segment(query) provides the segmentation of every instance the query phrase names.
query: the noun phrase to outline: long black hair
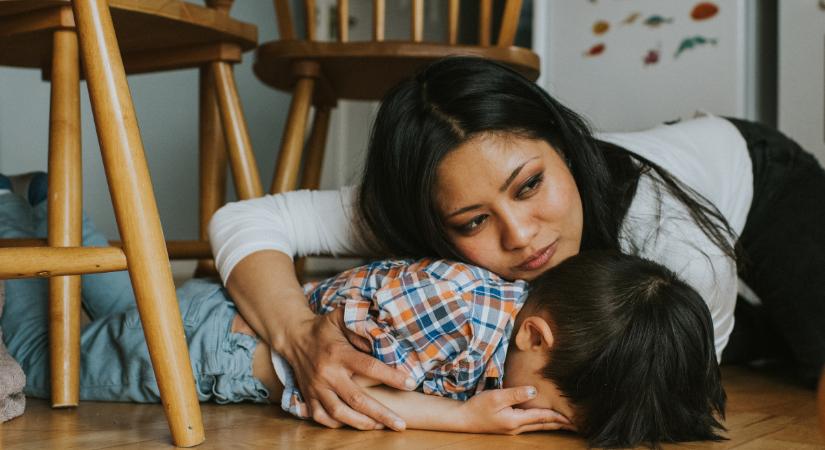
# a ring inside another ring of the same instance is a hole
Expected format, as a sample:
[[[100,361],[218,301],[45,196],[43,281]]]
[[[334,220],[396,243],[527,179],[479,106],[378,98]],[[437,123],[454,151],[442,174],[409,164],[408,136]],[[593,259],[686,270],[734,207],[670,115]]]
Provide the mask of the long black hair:
[[[724,417],[726,399],[715,350],[713,325],[709,309],[699,294],[667,268],[643,258],[612,252],[580,252],[531,282],[528,299],[521,314],[544,313],[549,319],[554,339],[542,376],[553,381],[575,410],[574,424],[592,447],[634,447],[644,443],[657,448],[659,443],[722,439],[719,433],[725,429],[718,419]]]
[[[434,200],[437,167],[446,154],[468,140],[483,133],[504,133],[545,141],[558,151],[567,162],[580,194],[583,210],[582,250],[593,249],[620,250],[619,236],[621,224],[633,198],[640,174],[652,169],[664,185],[687,206],[692,217],[709,238],[727,254],[735,259],[731,227],[713,205],[656,165],[619,147],[595,139],[584,119],[554,99],[538,86],[507,67],[484,59],[469,57],[451,57],[433,63],[418,74],[394,87],[384,98],[373,125],[358,203],[363,223],[376,240],[378,253],[400,257],[436,256],[465,261],[450,242]]]

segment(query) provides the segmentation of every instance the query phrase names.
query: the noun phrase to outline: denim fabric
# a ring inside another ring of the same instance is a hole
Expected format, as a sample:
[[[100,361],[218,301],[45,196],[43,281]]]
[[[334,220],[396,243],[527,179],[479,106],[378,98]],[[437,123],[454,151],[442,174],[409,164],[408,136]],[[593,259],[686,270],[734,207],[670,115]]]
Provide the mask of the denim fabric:
[[[82,276],[83,305],[92,320],[81,332],[81,363],[80,396],[84,400],[147,402],[159,402],[159,393],[127,272],[106,273]],[[191,280],[176,291],[182,317],[199,399],[203,401],[213,400],[219,403],[247,401],[267,402],[268,393],[260,381],[252,376],[252,356],[258,341],[252,336],[231,332],[232,319],[238,314],[233,303],[219,282],[207,280]],[[27,376],[26,394],[36,397],[49,397],[48,316],[48,281],[43,279],[25,279],[6,281],[6,306],[0,322],[9,351],[21,365]],[[46,202],[32,208],[20,197],[14,194],[2,194],[0,198],[0,238],[45,236]],[[84,216],[83,242],[85,246],[107,246],[105,237],[96,231],[90,221]]]

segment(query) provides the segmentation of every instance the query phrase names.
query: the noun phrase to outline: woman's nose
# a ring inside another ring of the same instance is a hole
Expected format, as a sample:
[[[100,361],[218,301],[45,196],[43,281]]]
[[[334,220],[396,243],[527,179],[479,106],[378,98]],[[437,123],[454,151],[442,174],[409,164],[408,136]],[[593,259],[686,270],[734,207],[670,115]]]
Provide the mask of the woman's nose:
[[[517,250],[528,246],[536,235],[537,229],[535,222],[528,217],[521,217],[516,214],[511,214],[503,218],[504,226],[502,232],[502,244],[505,250]]]

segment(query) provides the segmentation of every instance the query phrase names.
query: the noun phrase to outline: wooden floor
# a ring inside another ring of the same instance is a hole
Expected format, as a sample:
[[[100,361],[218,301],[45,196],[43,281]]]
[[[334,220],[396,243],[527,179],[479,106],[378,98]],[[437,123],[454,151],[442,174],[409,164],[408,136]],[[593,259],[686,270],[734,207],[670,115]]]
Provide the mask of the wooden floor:
[[[540,433],[517,436],[496,436],[410,431],[401,433],[382,431],[328,430],[311,423],[290,418],[273,406],[244,404],[228,406],[204,404],[203,409],[207,439],[198,449],[291,448],[301,449],[322,448],[359,449],[457,449],[462,448],[503,450],[513,448],[573,449],[586,447],[580,438],[568,433]],[[25,415],[0,426],[0,449],[31,449],[168,448],[172,446],[161,406],[83,402],[79,408],[66,410],[51,410],[45,401],[30,398]],[[796,386],[785,378],[740,368],[726,367],[723,372],[729,403],[727,424],[729,441],[715,444],[701,443],[677,446],[681,448],[796,449],[824,449],[825,442],[818,428],[813,392]]]

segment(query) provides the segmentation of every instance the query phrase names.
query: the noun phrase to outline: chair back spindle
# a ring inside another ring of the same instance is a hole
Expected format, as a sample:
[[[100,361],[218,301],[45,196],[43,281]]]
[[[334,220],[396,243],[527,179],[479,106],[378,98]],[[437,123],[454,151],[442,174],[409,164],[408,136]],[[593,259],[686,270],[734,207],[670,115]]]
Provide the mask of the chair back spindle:
[[[289,4],[289,0],[273,0],[275,8],[279,35],[279,39],[284,40],[295,40],[296,36],[291,17],[291,13]]]
[[[307,41],[316,41],[316,8],[314,0],[304,0],[305,12],[305,22]]]
[[[458,31],[459,9],[459,0],[449,0],[448,11],[448,43],[451,45],[457,45]]]
[[[379,42],[384,40],[385,34],[385,0],[373,0],[373,40]]]
[[[522,5],[522,0],[507,0],[504,11],[497,44],[498,47],[509,47],[513,45],[518,25],[519,15]]]
[[[424,0],[412,0],[411,23],[411,40],[414,42],[423,42],[423,22],[424,4]]]
[[[349,42],[349,4],[348,0],[338,0],[337,8],[338,10],[338,38],[339,42]]]
[[[483,47],[489,47],[491,41],[490,34],[492,11],[492,0],[481,0],[479,15],[479,45]]]

